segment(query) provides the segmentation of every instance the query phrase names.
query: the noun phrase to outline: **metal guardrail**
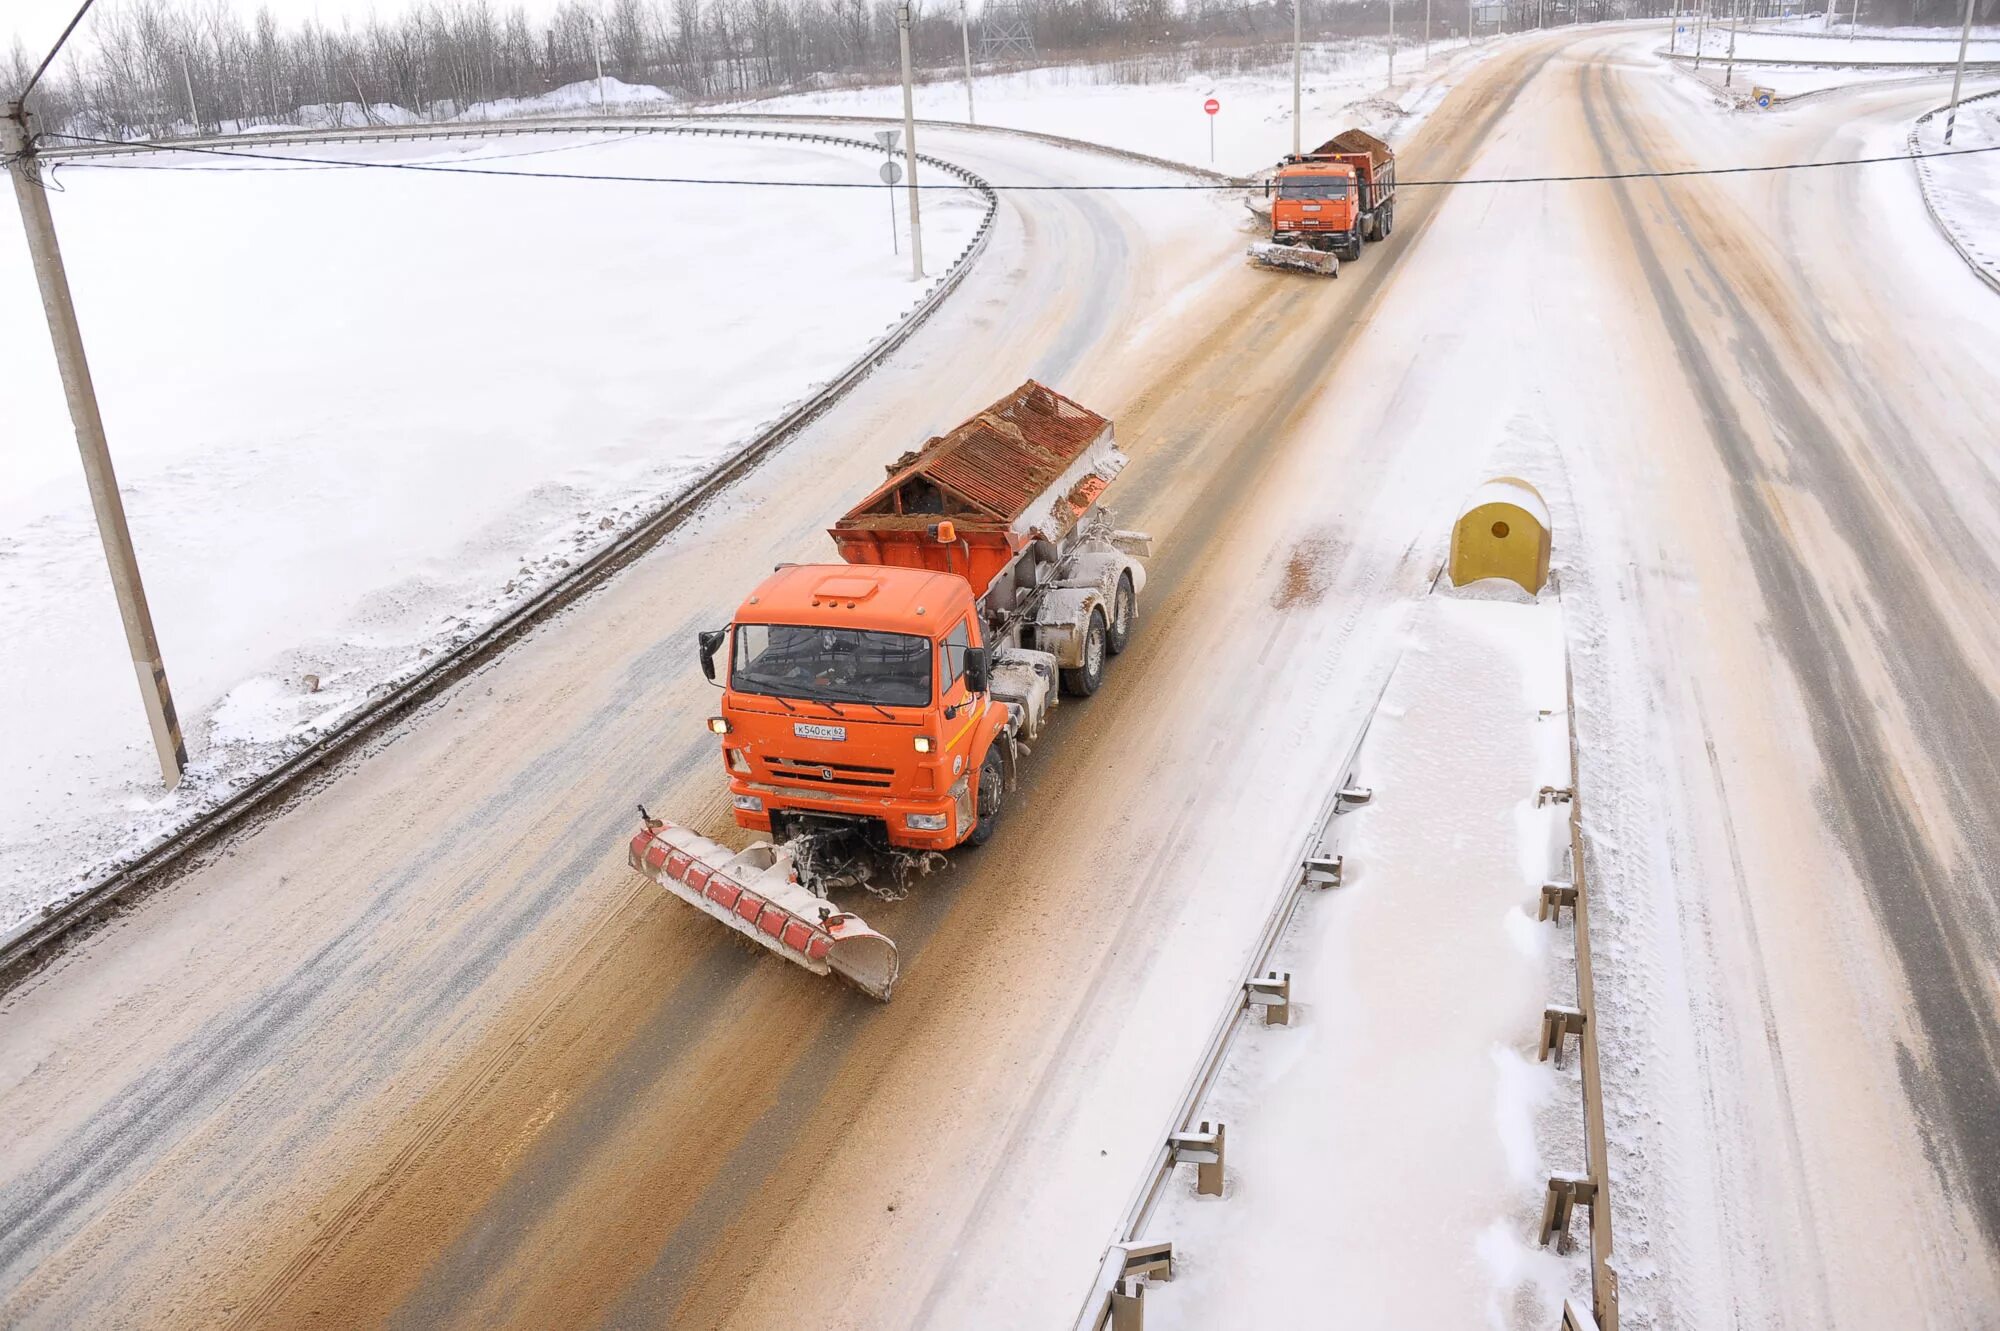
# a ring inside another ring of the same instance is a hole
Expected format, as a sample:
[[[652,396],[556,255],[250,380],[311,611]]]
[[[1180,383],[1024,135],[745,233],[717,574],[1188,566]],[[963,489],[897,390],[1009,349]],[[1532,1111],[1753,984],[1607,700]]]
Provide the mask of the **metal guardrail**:
[[[189,865],[190,858],[324,776],[326,768],[495,656],[532,627],[573,602],[653,547],[714,497],[826,411],[902,344],[963,280],[990,239],[998,208],[998,196],[983,178],[961,166],[920,153],[917,159],[959,180],[986,199],[986,210],[971,240],[933,290],[845,370],[719,464],[692,487],[667,500],[637,524],[466,642],[454,647],[313,742],[67,900],[49,907],[0,938],[0,989],[15,982],[72,931]],[[438,126],[267,136],[274,142],[378,142],[384,140],[512,135],[524,131],[493,122],[478,127]],[[776,130],[658,126],[652,132],[790,139],[857,148],[879,157],[880,145],[853,138]],[[150,151],[141,148],[103,147],[47,154],[62,159]],[[578,124],[533,126],[527,132],[574,133]],[[236,145],[265,136],[233,136],[222,141]],[[586,128],[610,128],[593,121]]]
[[[1948,106],[1940,106],[1926,112],[1913,123],[1907,137],[1907,146],[1912,155],[1922,199],[1933,224],[1980,280],[1995,291],[2000,293],[2000,256],[1987,262],[1980,259],[1943,211],[1939,209],[1933,194],[1932,167],[1935,159],[1915,156],[1919,151],[1919,133],[1922,126],[1939,114],[1948,110]],[[1959,99],[1959,108],[2000,97],[2000,88],[1989,92]]]
[[[1170,1270],[1171,1253],[1168,1245],[1145,1245],[1141,1239],[1178,1163],[1195,1157],[1176,1150],[1176,1140],[1206,1136],[1199,1112],[1222,1068],[1244,1014],[1268,1003],[1263,979],[1271,957],[1307,891],[1326,882],[1324,865],[1339,863],[1331,854],[1335,821],[1343,811],[1343,794],[1349,790],[1361,749],[1400,658],[1400,652],[1387,668],[1336,774],[1251,953],[1245,972],[1229,998],[1165,1131],[1161,1133],[1147,1171],[1101,1261],[1099,1271],[1074,1324],[1075,1331],[1102,1331],[1111,1317],[1121,1281],[1154,1265]]]
[[[1580,749],[1572,666],[1565,646],[1565,693],[1569,719],[1570,795],[1569,805],[1571,880],[1579,1010],[1583,1017],[1580,1034],[1582,1092],[1584,1101],[1587,1174],[1593,1186],[1589,1203],[1592,1310],[1599,1331],[1618,1331],[1619,1302],[1617,1270],[1610,1264],[1613,1250],[1612,1201],[1598,1042],[1598,1023],[1589,928],[1590,900],[1581,819]]]

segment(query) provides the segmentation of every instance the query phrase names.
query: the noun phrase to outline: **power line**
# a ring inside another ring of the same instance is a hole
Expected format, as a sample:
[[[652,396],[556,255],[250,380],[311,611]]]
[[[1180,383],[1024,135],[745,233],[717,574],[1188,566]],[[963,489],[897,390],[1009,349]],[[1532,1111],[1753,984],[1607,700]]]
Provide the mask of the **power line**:
[[[531,171],[424,163],[330,159],[146,141],[123,141],[68,134],[47,135],[71,141],[151,152],[186,153],[265,162],[298,163],[321,168],[397,170],[434,174],[634,184],[817,189],[882,189],[879,183],[860,181],[812,181],[714,177],[691,177]],[[1441,188],[1475,186],[1607,182],[1756,174],[1900,163],[2000,151],[2000,144],[1976,147],[1805,162],[1575,174],[1399,180],[1397,188]],[[1244,188],[1244,181],[1073,184],[988,184],[995,192],[1158,192],[1234,190]],[[63,162],[66,169],[171,169],[198,171],[220,168],[120,166],[82,161]],[[936,183],[920,186],[930,190],[964,190],[964,185]]]

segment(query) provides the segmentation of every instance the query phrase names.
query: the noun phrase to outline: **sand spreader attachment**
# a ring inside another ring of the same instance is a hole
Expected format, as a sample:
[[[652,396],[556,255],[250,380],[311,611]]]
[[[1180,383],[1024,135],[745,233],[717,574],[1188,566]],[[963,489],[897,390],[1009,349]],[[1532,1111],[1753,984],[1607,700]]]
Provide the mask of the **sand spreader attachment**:
[[[740,853],[689,829],[650,817],[630,842],[630,865],[671,893],[780,956],[818,974],[836,974],[877,999],[887,1001],[898,975],[897,949],[891,940],[869,928],[858,916],[842,912],[798,882],[790,850],[759,841]]]
[[[1249,247],[1248,256],[1255,265],[1269,268],[1308,272],[1337,277],[1341,260],[1333,253],[1301,245],[1280,244],[1273,242],[1258,242]]]

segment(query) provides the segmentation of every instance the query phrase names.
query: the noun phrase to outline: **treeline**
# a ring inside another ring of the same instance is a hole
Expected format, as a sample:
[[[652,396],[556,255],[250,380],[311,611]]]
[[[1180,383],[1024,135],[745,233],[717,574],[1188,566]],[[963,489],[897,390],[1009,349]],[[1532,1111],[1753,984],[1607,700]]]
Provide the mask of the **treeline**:
[[[63,124],[80,133],[158,135],[300,120],[302,108],[350,124],[396,106],[425,119],[453,116],[478,103],[533,96],[603,75],[628,83],[656,86],[686,100],[731,99],[888,76],[898,67],[896,5],[888,0],[568,0],[545,21],[532,21],[523,7],[500,9],[485,0],[435,0],[390,18],[337,28],[312,19],[282,26],[267,7],[248,17],[215,0],[109,0],[96,6],[59,64],[38,88],[36,110],[45,129]],[[1257,38],[1290,33],[1290,3],[1145,0],[1027,0],[1021,7],[1040,57],[1134,49],[1213,38]],[[917,4],[912,49],[920,66],[948,68],[961,58],[958,8]],[[24,83],[35,61],[19,41],[0,67],[0,86],[10,93]],[[1334,31],[1336,10],[1324,0],[1306,0],[1313,31]]]
[[[535,96],[603,74],[629,84],[653,85],[690,101],[729,99],[893,77],[898,61],[895,0],[568,0],[543,22],[483,0],[433,0],[394,17],[334,28],[316,20],[281,25],[267,6],[246,17],[222,0],[103,0],[36,94],[42,128],[105,136],[159,135],[270,123],[361,123],[394,108],[426,120],[454,116],[479,103]],[[1040,60],[1157,58],[1172,71],[1241,69],[1246,53],[1290,38],[1290,0],[1022,0],[1019,7]],[[945,0],[916,4],[912,49],[918,66],[947,72],[960,60],[959,9]],[[1381,34],[1387,27],[1387,0],[1302,0],[1308,37]],[[1511,0],[1509,29],[1546,14],[1549,22],[1666,12],[1669,0]],[[1863,0],[1864,20],[1881,11],[1903,22],[1943,21],[1956,0]],[[17,42],[0,69],[0,89],[19,89],[38,57]],[[1466,11],[1452,0],[1433,5],[1434,36],[1445,36]],[[1417,0],[1400,0],[1397,30],[1405,40],[1419,39]]]

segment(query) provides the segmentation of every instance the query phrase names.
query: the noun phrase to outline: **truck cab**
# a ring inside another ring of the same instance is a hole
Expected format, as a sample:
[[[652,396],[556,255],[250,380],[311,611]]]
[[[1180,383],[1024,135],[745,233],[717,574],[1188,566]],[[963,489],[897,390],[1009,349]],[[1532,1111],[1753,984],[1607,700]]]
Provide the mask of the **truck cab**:
[[[833,564],[783,566],[760,584],[739,608],[730,627],[702,637],[702,666],[723,688],[721,712],[709,725],[720,738],[737,823],[785,841],[816,832],[856,833],[871,848],[938,852],[984,836],[1001,795],[998,757],[987,762],[1008,710],[988,695],[989,662],[972,585],[956,573],[882,565]]]
[[[1273,239],[1281,243],[1308,244],[1318,248],[1353,251],[1341,257],[1358,257],[1362,238],[1357,171],[1346,163],[1304,161],[1280,167],[1273,184],[1272,217]]]

